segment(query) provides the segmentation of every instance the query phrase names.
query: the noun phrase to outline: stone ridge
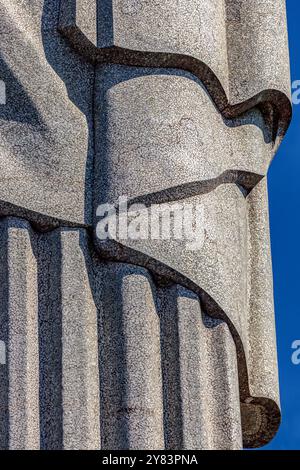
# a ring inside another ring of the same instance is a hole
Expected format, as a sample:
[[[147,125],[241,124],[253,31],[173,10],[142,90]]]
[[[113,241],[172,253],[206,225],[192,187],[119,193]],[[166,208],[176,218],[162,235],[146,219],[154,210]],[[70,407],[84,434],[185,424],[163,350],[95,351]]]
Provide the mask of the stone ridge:
[[[200,2],[141,0],[71,0],[35,0],[30,3],[0,0],[1,73],[9,85],[7,106],[0,108],[1,130],[0,249],[4,262],[0,264],[2,311],[0,339],[8,345],[9,363],[1,370],[0,395],[6,406],[0,408],[0,448],[86,449],[101,448],[190,449],[226,449],[262,446],[270,441],[279,427],[280,416],[269,243],[266,173],[291,118],[289,65],[284,0],[215,0]],[[206,206],[209,216],[209,228],[203,253],[186,255],[180,244],[167,246],[159,243],[131,243],[117,238],[101,244],[95,235],[97,205],[104,202],[115,203],[125,193],[131,202],[162,204],[187,198]],[[24,53],[34,67],[24,66]]]
[[[105,262],[91,247],[90,238],[85,229],[62,227],[45,234],[35,232],[27,221],[10,217],[0,220],[0,245],[2,262],[0,266],[1,290],[0,340],[4,341],[9,352],[9,363],[1,367],[0,400],[5,405],[0,408],[0,448],[21,449],[114,449],[129,448],[156,449],[237,449],[242,446],[255,447],[265,444],[272,438],[280,423],[278,404],[265,396],[273,397],[278,403],[278,391],[272,363],[276,355],[271,340],[264,344],[265,328],[273,329],[272,316],[263,319],[255,318],[257,311],[252,309],[248,324],[263,320],[262,325],[253,325],[249,330],[252,350],[247,351],[229,322],[206,315],[208,301],[204,294],[199,296],[194,286],[184,287],[185,281],[177,277],[181,284],[166,285],[142,267],[122,263],[122,255],[117,262]],[[257,286],[253,286],[256,303],[259,299]],[[262,398],[254,398],[257,390],[263,390]],[[250,382],[248,378],[245,352],[249,363]],[[261,284],[261,300],[266,296]],[[143,361],[138,361],[137,353],[143,355]],[[154,266],[149,266],[150,272],[155,273]],[[140,262],[132,257],[134,264]]]
[[[226,118],[233,118],[256,106],[262,107],[266,115],[270,114],[269,104],[273,107],[271,121],[277,113],[276,134],[281,139],[288,128],[291,117],[288,42],[286,28],[285,0],[273,0],[266,2],[259,0],[244,1],[230,0],[182,3],[172,0],[167,2],[139,1],[81,0],[79,4],[69,0],[61,0],[59,31],[69,40],[74,49],[92,63],[106,63],[141,67],[182,69],[192,73],[200,79],[208,91],[219,110]]]
[[[205,242],[200,251],[187,252],[183,240],[124,240],[112,234],[108,240],[100,241],[95,235],[94,244],[101,256],[106,259],[143,266],[157,278],[183,286],[196,294],[199,298],[204,312],[211,317],[226,322],[235,342],[237,353],[241,405],[251,405],[251,411],[244,420],[244,442],[246,447],[258,447],[269,442],[277,432],[280,421],[279,397],[277,367],[276,336],[274,324],[274,314],[272,276],[272,269],[269,256],[269,243],[268,204],[266,180],[264,177],[245,199],[235,184],[221,185],[215,190],[206,194],[189,198],[189,202],[195,205],[201,204],[206,215],[206,231]],[[259,430],[253,431],[251,421],[256,414],[256,423],[261,423]],[[243,240],[238,242],[236,234],[245,234]]]
[[[66,18],[66,14],[62,14],[64,5],[69,8],[77,2],[35,0],[29,7],[12,0],[9,4],[3,0],[0,3],[2,22],[0,31],[2,56],[1,61],[2,79],[9,84],[7,105],[1,107],[2,130],[0,140],[2,167],[0,191],[1,213],[25,217],[41,228],[54,228],[58,224],[74,226],[92,226],[93,220],[94,160],[95,156],[94,84],[104,81],[95,66],[84,62],[80,54],[76,54],[58,32],[59,16],[67,23],[74,22],[74,15]],[[259,125],[268,146],[275,140],[274,154],[290,119],[291,108],[288,99],[289,81],[284,2],[276,0],[268,1],[268,11],[264,10],[265,2],[252,2],[254,10],[247,6],[250,2],[237,2],[229,8],[228,19],[224,12],[223,22],[226,26],[226,46],[216,64],[222,63],[225,71],[228,60],[223,58],[234,48],[244,57],[243,48],[246,44],[236,44],[229,47],[229,37],[233,35],[238,22],[234,21],[234,32],[227,34],[232,18],[244,18],[243,35],[247,33],[248,46],[256,37],[263,37],[261,43],[252,45],[258,48],[256,56],[263,53],[266,38],[265,29],[270,29],[267,46],[268,54],[253,64],[249,61],[246,70],[256,71],[256,83],[267,83],[266,87],[244,98],[231,100],[229,88],[217,73],[218,67],[203,61],[205,72],[201,76],[209,93],[208,97],[219,102],[219,127],[222,120],[237,135],[231,139],[238,143],[232,151],[233,156],[241,155],[240,161],[224,159],[233,169],[249,171],[250,152],[261,165],[250,170],[264,176],[272,156],[267,157],[267,152],[262,145],[257,159],[254,141],[261,136],[249,128],[249,137],[243,129],[252,124],[256,125],[253,106],[258,104],[262,116]],[[154,51],[154,55],[172,56],[172,63],[161,64],[163,68],[139,68],[141,75],[154,74],[171,75],[168,82],[175,81],[182,67],[182,87],[197,95],[197,101],[205,102],[202,83],[185,65],[185,60],[180,67],[180,56],[175,49],[182,44],[187,48],[191,41],[178,39],[179,45],[174,44],[174,52]],[[145,23],[142,5],[147,5],[147,16],[157,14],[157,8],[164,9],[163,2],[131,2],[127,0],[122,8],[132,23],[130,30],[133,35],[133,25]],[[211,23],[222,2],[211,1],[212,9],[197,12],[210,35],[213,39],[217,32]],[[92,44],[95,40],[88,28],[95,28],[95,24],[84,9],[79,26]],[[247,29],[247,20],[256,17],[269,18],[264,30]],[[234,89],[244,89],[248,81],[233,64],[231,74],[236,73],[239,78],[227,80],[231,83],[240,82]],[[215,41],[201,42],[198,54],[188,56],[188,61],[201,62],[201,54],[207,47],[215,45]],[[201,122],[207,112],[214,123],[211,127],[218,122],[217,111],[206,101]],[[29,73],[24,69],[21,54],[13,51],[24,51],[35,66]],[[266,73],[260,65],[275,56],[273,68],[268,67],[268,79],[260,80],[259,73]],[[228,168],[220,168],[214,160],[210,178],[217,178]],[[244,116],[226,118],[229,101],[234,116],[239,115],[241,111],[249,108],[249,115]],[[175,23],[171,21],[172,38],[177,35],[178,15],[174,13]],[[154,38],[158,47],[162,31],[153,29]],[[104,16],[100,16],[100,30],[105,32],[109,25],[102,25]],[[78,8],[96,3],[81,0]],[[185,24],[191,16],[180,10]],[[108,62],[113,62],[114,51],[105,49],[111,58]],[[142,48],[133,51],[133,55],[146,53]],[[98,3],[103,8],[111,3],[106,0]],[[126,55],[125,44],[116,48]],[[204,33],[197,22],[198,36]],[[137,67],[127,67],[137,75]],[[183,114],[182,124],[190,123]],[[213,57],[212,51],[206,50],[206,56]],[[246,138],[249,142],[246,149],[242,143]],[[191,2],[201,9],[201,2]],[[222,34],[222,45],[225,40],[225,29]],[[279,115],[272,104],[276,101]],[[199,93],[195,89],[195,83],[199,83]],[[165,110],[161,110],[162,118],[166,117]],[[67,25],[61,27],[67,35]],[[137,18],[136,9],[143,16]],[[14,37],[14,48],[9,37]],[[119,8],[121,2],[112,2]],[[267,120],[268,126],[263,126],[263,120]],[[224,84],[215,86],[216,80]],[[124,70],[124,78],[130,74]],[[276,35],[279,39],[270,41]],[[165,66],[176,68],[166,70]]]
[[[7,365],[0,368],[0,447],[14,449],[134,449],[236,449],[242,446],[235,346],[226,323],[203,317],[198,296],[181,286],[159,287],[145,269],[123,263],[105,263],[90,249],[88,235],[84,229],[60,228],[46,234],[35,233],[25,220],[5,217],[0,223],[1,259],[5,261],[0,264],[1,324],[0,339],[7,344],[10,359]]]

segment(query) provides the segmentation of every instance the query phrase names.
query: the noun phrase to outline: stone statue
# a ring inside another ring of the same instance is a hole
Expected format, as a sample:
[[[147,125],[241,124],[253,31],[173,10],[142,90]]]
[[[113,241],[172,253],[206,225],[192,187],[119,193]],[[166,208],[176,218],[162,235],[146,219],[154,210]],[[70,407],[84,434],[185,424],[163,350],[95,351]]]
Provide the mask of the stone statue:
[[[288,49],[284,0],[172,0],[168,1],[146,0],[0,0],[1,24],[0,77],[6,88],[6,102],[0,105],[0,157],[1,173],[0,196],[0,339],[6,346],[7,363],[0,366],[0,448],[20,449],[233,449],[262,446],[270,441],[279,427],[280,417],[268,218],[266,172],[291,119]],[[180,221],[184,230],[173,237],[170,226]]]

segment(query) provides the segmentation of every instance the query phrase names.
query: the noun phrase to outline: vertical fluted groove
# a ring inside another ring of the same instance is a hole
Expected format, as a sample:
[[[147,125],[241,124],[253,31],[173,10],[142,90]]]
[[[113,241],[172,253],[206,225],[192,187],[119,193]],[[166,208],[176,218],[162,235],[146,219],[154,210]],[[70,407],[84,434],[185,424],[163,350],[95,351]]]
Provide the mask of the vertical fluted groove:
[[[208,375],[207,387],[210,391],[210,399],[206,411],[210,424],[211,448],[216,450],[220,449],[227,450],[238,450],[243,447],[242,436],[241,417],[237,364],[235,344],[227,326],[224,322],[220,322],[212,320],[206,317],[207,332],[206,337],[206,349],[209,355],[209,362],[206,368]]]
[[[8,304],[8,274],[7,251],[7,240],[5,227],[6,225],[4,221],[0,221],[0,339],[3,343],[6,350],[6,363],[0,365],[0,449],[4,450],[9,448],[9,437],[10,433],[9,426],[9,417],[8,398],[9,392],[7,348],[8,342],[8,323],[9,319]]]
[[[59,230],[46,235],[39,236],[38,242],[36,248],[38,267],[39,305],[39,345],[40,359],[39,363],[40,389],[40,415],[41,437],[41,449],[48,450],[58,450],[63,448],[63,414],[62,391],[62,323],[61,290],[61,264],[62,260],[61,251],[61,239]]]
[[[97,313],[89,283],[87,269],[85,263],[85,233],[80,231],[64,230],[61,233],[62,259],[62,271],[61,275],[62,293],[62,379],[63,401],[63,449],[98,449],[100,444],[99,386],[98,357]]]
[[[255,396],[266,396],[270,397],[279,404],[279,391],[278,376],[276,373],[270,374],[270,369],[277,372],[278,368],[276,349],[276,336],[274,312],[272,264],[268,252],[268,248],[270,244],[268,196],[267,180],[263,179],[253,190],[249,197],[251,203],[249,213],[250,241],[249,263],[252,275],[249,287],[249,321],[248,325],[249,337],[249,348],[252,352],[249,361],[249,373],[250,377],[249,382],[251,393]],[[257,341],[257,339],[262,337],[266,329],[271,336],[274,337],[274,342],[270,344],[264,341]]]
[[[179,286],[174,286],[160,290],[159,303],[162,321],[162,357],[164,385],[165,427],[168,448],[175,449],[239,449],[242,445],[242,433],[241,426],[238,383],[236,380],[237,368],[235,348],[231,335],[225,323],[209,320],[202,314],[199,298],[191,292]],[[226,347],[226,353],[221,349]]]
[[[212,421],[210,414],[213,414],[214,410],[210,409],[210,398],[207,389],[209,389],[209,377],[210,369],[207,365],[207,352],[205,342],[207,333],[202,318],[202,314],[199,300],[197,296],[189,291],[178,286],[177,289],[177,298],[179,342],[179,361],[181,365],[181,376],[180,385],[182,401],[183,439],[184,449],[210,449],[212,433],[210,428]]]
[[[0,365],[1,380],[0,389],[1,448],[85,449],[229,449],[241,447],[241,427],[236,353],[233,339],[225,323],[209,320],[203,314],[198,296],[181,286],[157,287],[146,269],[126,264],[101,262],[90,248],[86,231],[82,229],[59,229],[47,234],[35,234],[26,222],[16,219],[1,221],[0,239],[1,265],[0,301],[1,339],[7,344],[8,365]]]
[[[101,420],[101,445],[103,449],[117,449],[127,445],[126,424],[120,418],[117,411],[123,407],[123,396],[126,376],[125,349],[121,324],[121,318],[122,306],[118,282],[118,270],[105,268],[103,273],[98,273],[96,280],[96,289],[98,296],[99,304],[98,316],[99,358],[99,370],[101,379],[100,384]]]
[[[127,414],[129,437],[129,447],[136,449],[164,449],[161,369],[160,352],[160,334],[159,319],[155,307],[152,289],[147,274],[137,274],[124,275],[121,289],[123,306],[122,312],[123,318],[122,322],[124,338],[126,347],[127,381],[126,406],[122,413]]]
[[[177,304],[173,301],[177,294],[177,287],[175,286],[161,288],[158,290],[157,303],[158,311],[160,316],[161,332],[161,359],[162,367],[163,389],[164,421],[165,444],[167,449],[174,450],[183,449],[183,425],[182,406],[180,388],[180,383],[181,377],[180,373],[181,365],[179,359],[179,346],[177,316]]]
[[[141,269],[117,264],[111,266],[105,274],[105,282],[103,290],[102,334],[103,338],[100,360],[102,367],[103,426],[104,448],[131,449],[163,449],[164,445],[160,348],[159,319],[155,308],[153,295],[148,273]]]
[[[28,223],[11,220],[8,220],[7,229],[8,299],[7,305],[9,314],[8,327],[8,369],[9,391],[8,407],[9,411],[9,430],[10,434],[9,449],[38,449],[40,444],[39,409],[38,340],[37,266],[31,243],[31,231]]]
[[[203,324],[199,300],[196,295],[179,286],[173,287],[161,290],[161,294],[159,303],[162,323],[162,357],[165,399],[165,423],[168,447],[172,449],[206,449],[210,448],[209,436],[207,432],[208,426],[206,419],[205,397],[203,393],[207,380],[205,366],[206,352],[204,343],[205,339],[205,328]]]

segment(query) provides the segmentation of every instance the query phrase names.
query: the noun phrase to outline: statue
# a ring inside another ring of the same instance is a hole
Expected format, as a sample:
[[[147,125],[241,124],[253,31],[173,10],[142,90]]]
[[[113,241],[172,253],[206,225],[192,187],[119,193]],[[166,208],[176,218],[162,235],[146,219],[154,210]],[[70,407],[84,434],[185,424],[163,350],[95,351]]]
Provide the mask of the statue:
[[[0,448],[21,449],[235,449],[262,446],[270,441],[280,425],[280,417],[268,218],[267,169],[291,121],[289,66],[284,0],[161,1],[151,0],[37,0],[25,2],[0,0],[2,27],[0,77],[6,85],[6,103],[0,106],[1,131],[0,240],[1,263],[0,268],[0,339],[7,346],[7,364],[0,366]]]

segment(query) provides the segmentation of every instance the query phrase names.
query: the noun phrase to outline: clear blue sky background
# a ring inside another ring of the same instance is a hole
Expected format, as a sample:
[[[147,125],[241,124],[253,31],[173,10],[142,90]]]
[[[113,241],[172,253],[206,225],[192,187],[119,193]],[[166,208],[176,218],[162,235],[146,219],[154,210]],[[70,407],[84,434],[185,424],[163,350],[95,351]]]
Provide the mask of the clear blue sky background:
[[[296,366],[292,364],[291,357],[292,353],[291,345],[294,340],[300,340],[300,196],[299,192],[300,186],[300,105],[294,105],[294,114],[293,121],[286,137],[279,151],[272,164],[269,175],[269,190],[272,250],[274,278],[277,333],[281,393],[282,415],[282,424],[279,432],[271,444],[263,449],[279,449],[277,450],[294,449],[300,450],[300,365]],[[287,0],[287,5],[291,66],[291,81],[300,80],[300,0]]]

